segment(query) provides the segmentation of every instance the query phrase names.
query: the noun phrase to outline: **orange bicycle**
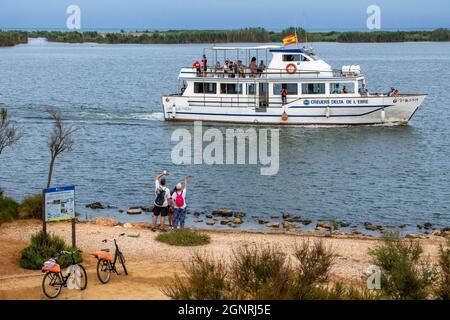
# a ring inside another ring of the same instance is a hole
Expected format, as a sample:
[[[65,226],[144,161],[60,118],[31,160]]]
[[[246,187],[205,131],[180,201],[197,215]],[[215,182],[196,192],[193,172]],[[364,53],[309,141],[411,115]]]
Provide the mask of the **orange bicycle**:
[[[69,287],[69,289],[76,288],[81,290],[85,290],[87,286],[87,276],[85,268],[80,264],[75,263],[74,255],[81,250],[71,251],[72,252],[63,251],[55,257],[45,262],[41,272],[45,273],[42,283],[42,288],[44,293],[48,298],[53,299],[57,297],[60,294],[63,287]],[[69,267],[66,276],[62,273],[60,265],[56,263],[59,257],[63,256],[65,255],[71,255],[72,265]],[[71,281],[71,277],[73,277],[73,281]]]
[[[90,254],[98,259],[97,268],[97,276],[101,283],[105,284],[109,282],[111,277],[112,272],[117,273],[115,274],[120,275],[117,269],[118,261],[121,265],[126,276],[128,273],[125,263],[125,258],[120,250],[118,245],[116,239],[113,240],[115,246],[115,250],[114,259],[111,255],[109,249],[103,249],[100,251],[92,253]],[[107,243],[109,240],[103,240],[102,243]],[[118,236],[120,237],[126,235],[123,233]]]

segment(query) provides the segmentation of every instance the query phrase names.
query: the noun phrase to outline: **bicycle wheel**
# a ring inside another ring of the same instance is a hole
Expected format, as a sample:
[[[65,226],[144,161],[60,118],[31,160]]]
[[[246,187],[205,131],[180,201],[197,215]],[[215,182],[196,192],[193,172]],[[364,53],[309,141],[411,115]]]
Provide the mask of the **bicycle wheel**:
[[[44,276],[42,283],[42,288],[44,293],[48,298],[53,299],[57,297],[60,293],[62,288],[62,283],[60,275],[57,273],[51,272],[47,272]]]
[[[86,271],[84,267],[80,264],[78,264],[78,268],[79,267],[81,271],[80,272],[80,290],[85,290],[87,286],[88,280]]]
[[[119,258],[121,263],[124,270],[125,275],[129,275],[128,274],[125,263],[125,259],[122,253],[120,253]]]
[[[111,269],[110,262],[105,260],[103,260],[99,259],[97,265],[97,275],[100,282],[104,284],[108,283],[111,277]]]

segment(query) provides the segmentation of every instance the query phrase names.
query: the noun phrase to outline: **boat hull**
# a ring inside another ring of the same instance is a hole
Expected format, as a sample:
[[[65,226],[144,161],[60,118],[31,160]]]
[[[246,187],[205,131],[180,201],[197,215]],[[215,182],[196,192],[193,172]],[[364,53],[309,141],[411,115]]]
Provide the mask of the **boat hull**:
[[[269,107],[263,111],[248,103],[240,103],[239,106],[233,103],[223,104],[213,100],[194,103],[187,97],[179,96],[163,96],[164,115],[165,121],[195,121],[273,125],[363,125],[386,124],[407,124],[422,104],[427,95],[421,94],[408,94],[396,97],[376,96],[347,98],[317,98],[299,99],[283,106],[279,103]],[[284,112],[288,117],[283,117]]]

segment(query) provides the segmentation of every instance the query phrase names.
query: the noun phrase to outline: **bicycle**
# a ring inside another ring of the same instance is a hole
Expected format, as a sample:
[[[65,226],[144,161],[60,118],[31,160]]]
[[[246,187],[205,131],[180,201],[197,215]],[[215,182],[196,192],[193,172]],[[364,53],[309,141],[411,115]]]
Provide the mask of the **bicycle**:
[[[80,252],[80,249],[75,251],[63,251],[59,254],[46,262],[42,268],[42,272],[45,273],[42,283],[42,289],[44,293],[48,298],[53,299],[57,297],[60,294],[63,287],[74,288],[69,280],[71,276],[74,276],[75,286],[82,290],[85,290],[87,286],[87,274],[85,268],[80,264],[75,264],[74,254]],[[60,265],[55,262],[62,256],[71,254],[72,264],[68,269],[66,276],[62,273]],[[79,272],[77,276],[77,271]]]
[[[109,282],[111,277],[112,272],[117,273],[115,274],[120,275],[117,269],[117,262],[119,261],[121,264],[125,275],[129,275],[125,263],[125,258],[120,250],[118,245],[116,239],[113,240],[115,246],[115,250],[114,259],[111,255],[109,249],[103,249],[100,251],[92,253],[90,254],[98,259],[97,268],[97,276],[101,283],[105,284]],[[106,243],[109,241],[105,239],[101,242]],[[118,236],[121,237],[125,235],[124,232]]]

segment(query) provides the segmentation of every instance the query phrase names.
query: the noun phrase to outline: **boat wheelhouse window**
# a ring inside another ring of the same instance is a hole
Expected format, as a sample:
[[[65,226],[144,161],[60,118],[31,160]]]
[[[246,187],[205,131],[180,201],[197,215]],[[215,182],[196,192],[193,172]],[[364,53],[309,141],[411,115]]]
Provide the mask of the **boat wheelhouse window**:
[[[252,83],[254,84],[248,84],[247,87],[247,94],[250,95],[256,95],[256,88],[257,88],[256,84]]]
[[[355,93],[355,84],[352,82],[348,82],[346,83],[330,83],[330,94],[348,94]]]
[[[288,95],[298,95],[298,84],[296,83],[287,83],[285,84],[274,84],[273,89],[273,94],[276,95],[281,95],[281,89],[283,88],[287,90]]]
[[[325,83],[306,83],[302,84],[302,93],[305,94],[325,94]]]
[[[216,94],[217,92],[217,84],[215,83],[211,83],[195,82],[194,85],[194,93],[207,94]]]
[[[222,83],[220,86],[221,90],[221,94],[242,94],[242,84],[228,83]]]
[[[283,55],[283,62],[297,62],[304,61],[308,61],[310,60],[306,57],[300,54],[286,54],[288,55]]]

